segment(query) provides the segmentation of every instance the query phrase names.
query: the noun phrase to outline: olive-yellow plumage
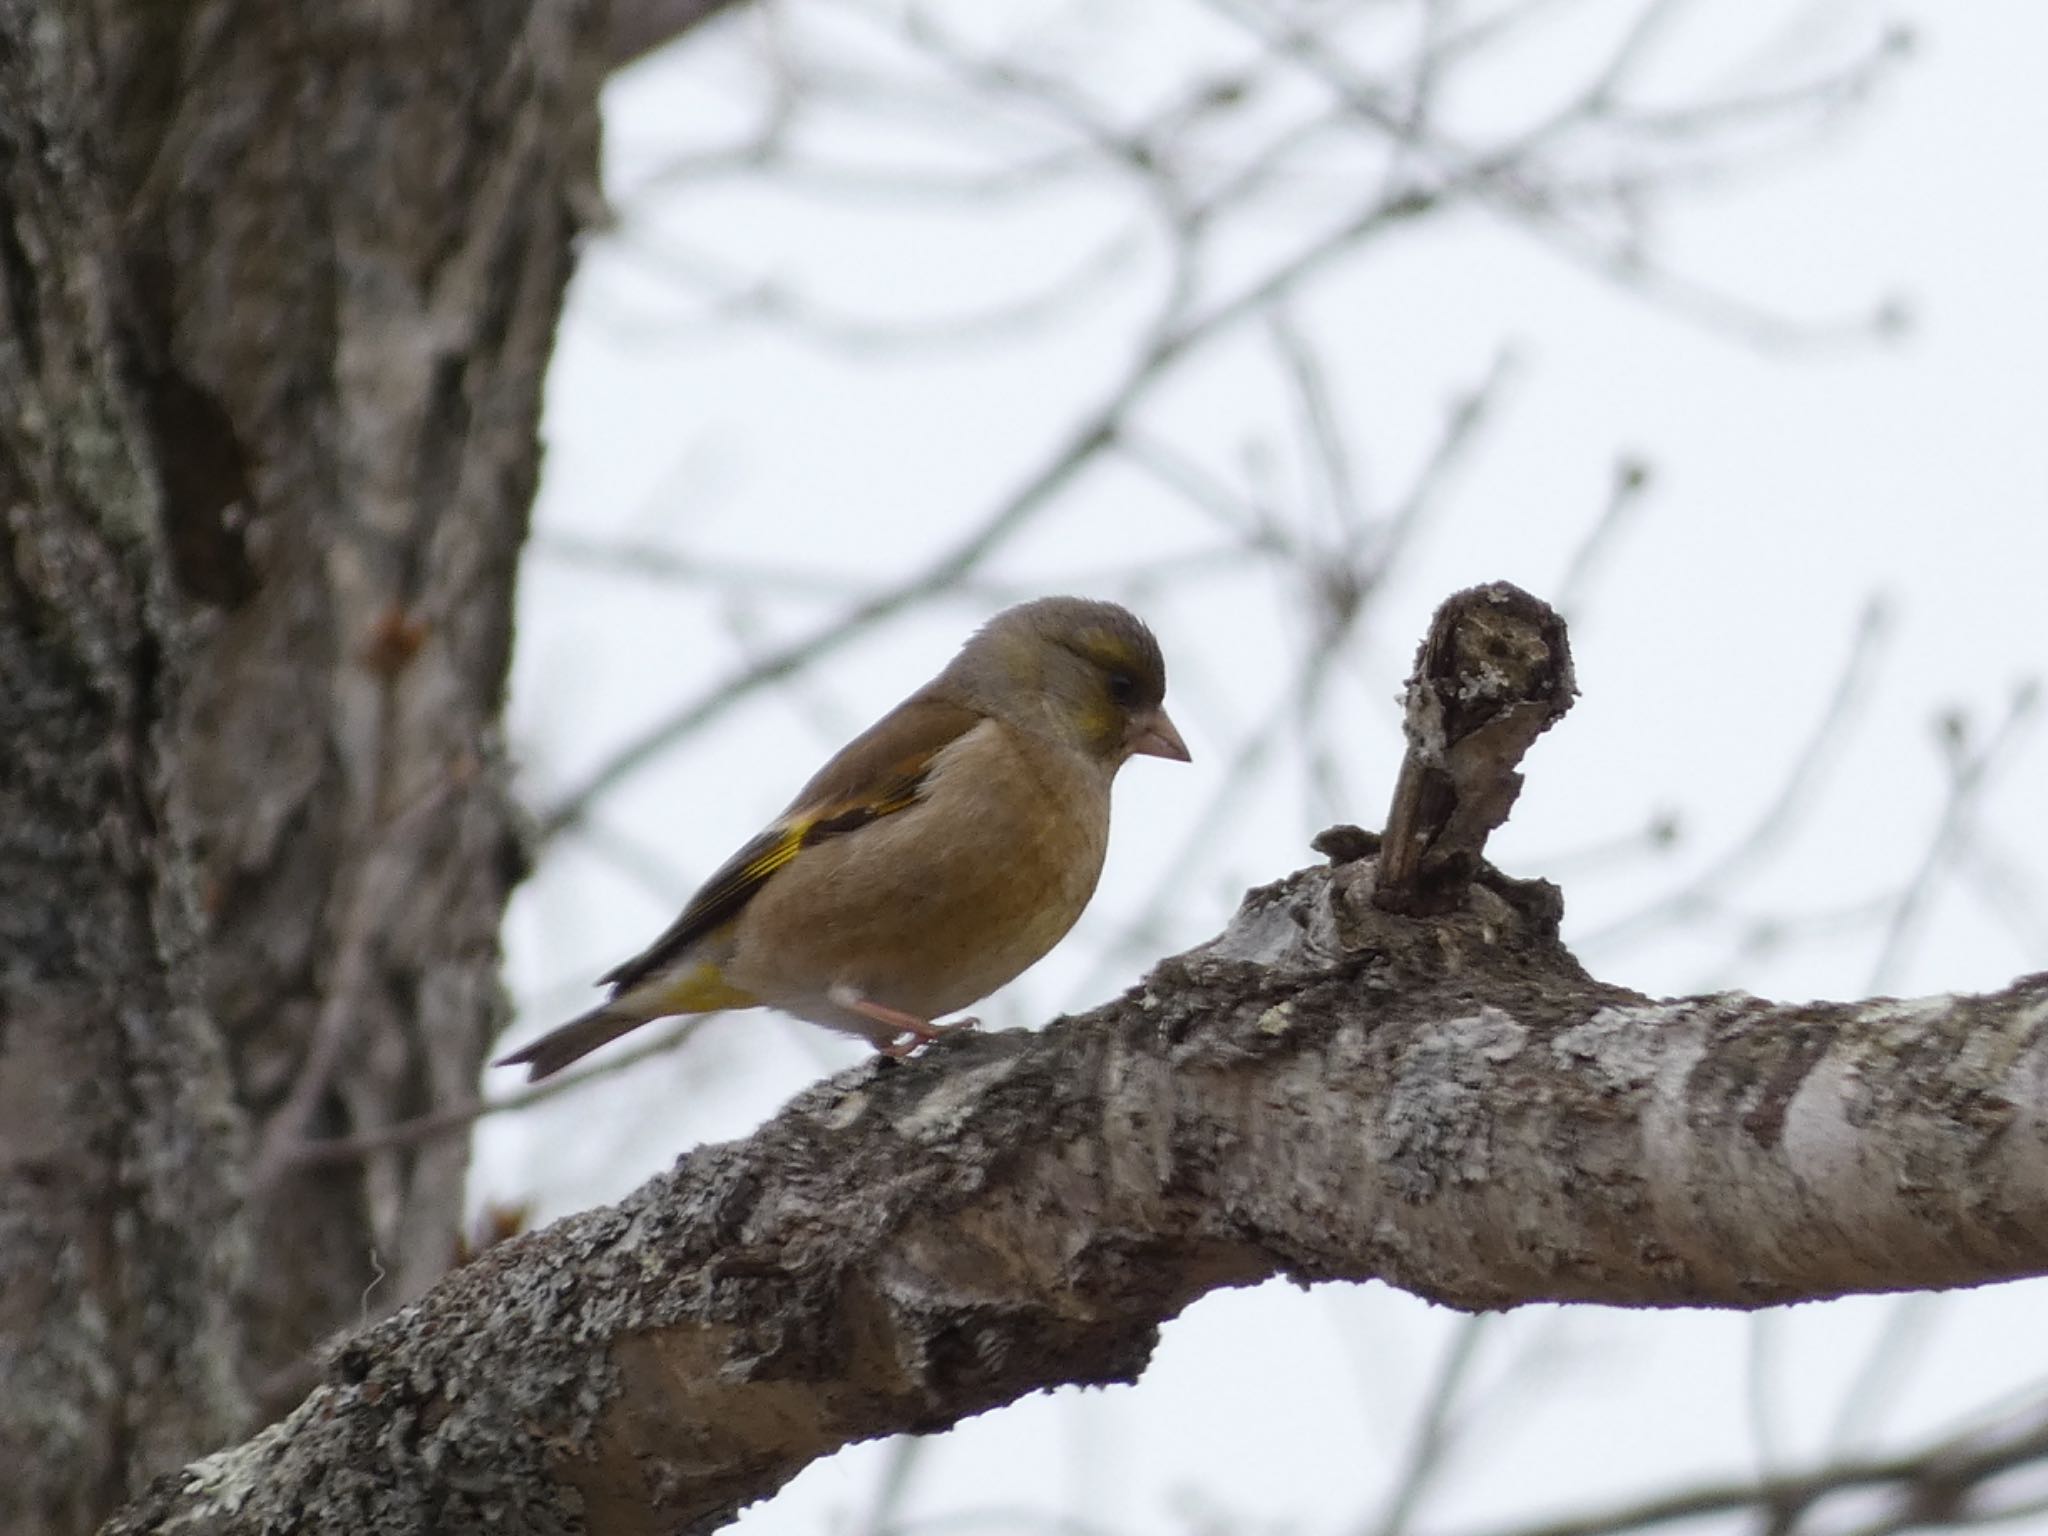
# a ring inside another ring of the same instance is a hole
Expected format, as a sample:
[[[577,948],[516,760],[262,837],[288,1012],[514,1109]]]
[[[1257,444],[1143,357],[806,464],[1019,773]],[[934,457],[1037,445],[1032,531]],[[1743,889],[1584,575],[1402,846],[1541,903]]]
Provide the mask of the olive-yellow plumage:
[[[891,1055],[903,1055],[942,1032],[932,1021],[985,997],[1041,958],[1071,928],[1094,892],[1108,841],[1111,781],[1125,760],[1140,754],[1187,760],[1187,750],[1163,708],[1164,666],[1155,640],[1140,621],[1116,604],[1056,596],[1016,606],[992,618],[937,677],[841,750],[803,789],[775,822],[714,873],[655,944],[606,975],[610,999],[499,1063],[529,1065],[531,1078],[544,1077],[640,1024],[668,1015],[765,1005],[865,1039]]]

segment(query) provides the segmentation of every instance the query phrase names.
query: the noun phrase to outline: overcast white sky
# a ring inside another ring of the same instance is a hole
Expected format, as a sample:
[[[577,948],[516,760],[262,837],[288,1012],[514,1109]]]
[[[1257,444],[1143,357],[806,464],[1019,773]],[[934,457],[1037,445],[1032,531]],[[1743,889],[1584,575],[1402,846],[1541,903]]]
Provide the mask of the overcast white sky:
[[[1573,602],[1581,704],[1531,755],[1528,791],[1493,851],[1504,867],[1565,885],[1570,936],[1596,971],[1655,993],[1730,986],[1785,997],[1985,987],[2048,964],[2048,745],[2025,728],[1976,803],[1967,858],[1944,863],[1887,962],[1883,937],[1934,836],[1950,781],[1933,721],[1958,709],[1979,742],[2048,660],[2048,90],[2048,7],[2016,0],[1905,11],[1715,0],[1659,38],[1643,88],[1657,100],[1805,77],[1907,23],[1913,55],[1826,141],[1673,200],[1653,249],[1686,279],[1769,312],[1824,321],[1866,314],[1896,295],[1913,323],[1896,344],[1780,344],[1636,296],[1485,211],[1417,221],[1303,289],[1289,316],[1321,363],[1361,501],[1377,513],[1399,500],[1455,397],[1510,360],[1468,460],[1338,658],[1310,739],[1289,719],[1271,742],[1271,770],[1217,814],[1223,767],[1274,706],[1311,627],[1298,576],[1242,559],[1137,590],[1164,644],[1192,766],[1137,762],[1122,781],[1110,865],[1088,920],[1064,948],[981,1011],[989,1024],[1024,1024],[1113,995],[1157,956],[1214,933],[1245,887],[1310,861],[1305,839],[1331,818],[1379,825],[1399,752],[1392,699],[1431,607],[1455,586],[1501,577],[1554,597],[1625,456],[1650,465],[1650,485]],[[1164,266],[1116,175],[989,207],[733,174],[644,191],[660,166],[726,142],[758,116],[780,57],[825,70],[898,70],[873,8],[820,0],[736,18],[619,78],[608,96],[609,180],[623,223],[586,253],[549,388],[546,474],[523,594],[512,720],[532,797],[544,805],[642,729],[765,650],[913,571],[989,514],[1126,365]],[[1455,1320],[1382,1288],[1268,1289],[1208,1298],[1172,1327],[1140,1387],[1033,1400],[968,1424],[923,1453],[905,1507],[918,1517],[1001,1507],[1122,1531],[1291,1530],[1370,1529]],[[830,748],[917,684],[1008,594],[1067,588],[1129,596],[1132,566],[1221,544],[1217,525],[1124,465],[1096,465],[987,568],[988,584],[882,627],[795,689],[761,695],[623,783],[516,900],[507,945],[525,1029],[585,1007],[590,978],[655,934],[699,877],[777,808]],[[1532,1310],[1489,1325],[1471,1378],[1480,1410],[1416,1528],[1454,1533],[1817,1454],[1893,1301],[1863,1301],[1750,1317]],[[756,1013],[716,1023],[685,1053],[481,1131],[478,1198],[536,1197],[545,1216],[617,1195],[697,1141],[737,1135],[859,1048]],[[1020,4],[975,7],[971,45],[1055,61],[1080,94],[1143,115],[1179,78],[1257,53],[1228,0]],[[1194,360],[1145,404],[1144,426],[1308,536],[1332,533],[1268,332],[1255,326]],[[2031,1285],[1923,1307],[1921,1359],[1867,1428],[1895,1444],[2048,1373],[2047,1291]],[[1831,695],[1872,600],[1887,614],[1856,708],[1801,815],[1725,893],[1738,916],[1620,929],[1738,840],[1774,797]],[[1107,249],[1114,258],[1078,299],[982,346],[837,347],[777,320],[711,319],[713,291],[772,282],[842,322],[931,331],[1044,291]],[[1445,109],[1468,132],[1524,120],[1604,47],[1633,6],[1563,3]],[[804,143],[836,166],[986,164],[984,129],[885,100],[824,115]],[[1222,289],[1342,210],[1358,173],[1337,155],[1294,176],[1203,275]],[[744,1524],[761,1532],[836,1529],[871,1507],[886,1451],[865,1446],[818,1466]],[[748,595],[593,568],[565,544],[620,540],[788,574]],[[1669,811],[1685,832],[1674,851],[1594,857]],[[1756,919],[1843,914],[1818,932],[1757,944]],[[1139,953],[1104,948],[1157,904]],[[1018,112],[1015,141],[1058,134]]]

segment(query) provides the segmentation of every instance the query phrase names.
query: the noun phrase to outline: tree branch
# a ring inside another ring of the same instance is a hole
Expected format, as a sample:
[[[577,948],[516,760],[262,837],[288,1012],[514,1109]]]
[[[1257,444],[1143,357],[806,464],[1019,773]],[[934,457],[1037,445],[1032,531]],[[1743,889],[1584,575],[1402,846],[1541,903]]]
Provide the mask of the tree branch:
[[[1132,1380],[1146,1364],[1160,1324],[1207,1290],[1266,1278],[1383,1280],[1455,1307],[1486,1310],[1535,1301],[1754,1306],[1861,1291],[1975,1284],[2048,1271],[2048,973],[1986,996],[1783,1006],[1733,994],[1656,1003],[1588,978],[1556,940],[1556,891],[1484,871],[1458,912],[1417,920],[1375,906],[1376,859],[1358,858],[1254,891],[1222,937],[1171,961],[1116,1003],[1040,1032],[954,1036],[910,1064],[866,1064],[812,1088],[749,1140],[698,1149],[616,1207],[590,1211],[492,1249],[407,1310],[344,1343],[308,1401],[259,1438],[167,1478],[109,1531],[259,1531],[288,1508],[313,1525],[346,1507],[350,1529],[384,1533],[501,1524],[607,1532],[708,1531],[839,1445],[893,1431],[930,1431],[1051,1384]]]
[[[734,6],[736,0],[612,0],[606,62],[610,69],[617,70],[640,59]]]
[[[1505,820],[1522,785],[1517,766],[1534,739],[1569,710],[1576,688],[1564,623],[1551,608],[1507,583],[1494,583],[1458,592],[1439,607],[1406,690],[1405,729],[1408,745],[1391,805],[1375,901],[1386,910],[1416,915],[1453,910],[1462,899],[1488,837]]]

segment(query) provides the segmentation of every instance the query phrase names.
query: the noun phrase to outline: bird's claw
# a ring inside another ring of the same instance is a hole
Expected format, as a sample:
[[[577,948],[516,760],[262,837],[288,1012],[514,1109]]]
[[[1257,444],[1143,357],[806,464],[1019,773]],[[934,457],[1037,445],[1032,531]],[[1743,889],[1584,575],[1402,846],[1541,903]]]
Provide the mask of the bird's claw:
[[[877,1046],[881,1053],[895,1059],[905,1059],[938,1039],[979,1026],[979,1019],[971,1016],[945,1024],[939,1024],[922,1020],[902,1026],[902,1037]]]

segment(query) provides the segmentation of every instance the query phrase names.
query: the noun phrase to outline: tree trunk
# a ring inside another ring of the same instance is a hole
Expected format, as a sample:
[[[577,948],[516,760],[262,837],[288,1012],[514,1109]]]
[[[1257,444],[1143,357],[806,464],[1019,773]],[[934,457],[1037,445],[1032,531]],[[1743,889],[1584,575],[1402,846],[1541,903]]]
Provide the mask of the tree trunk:
[[[582,1531],[604,1536],[709,1531],[839,1445],[890,1432],[935,1430],[1039,1388],[1135,1379],[1163,1322],[1207,1290],[1266,1278],[1384,1280],[1457,1307],[1499,1308],[1532,1301],[1754,1306],[1861,1291],[1963,1285],[2048,1272],[2048,974],[1987,997],[1786,1007],[1735,994],[1657,1003],[1589,979],[1555,941],[1556,892],[1486,877],[1451,914],[1413,919],[1376,905],[1377,858],[1362,857],[1255,892],[1223,937],[1154,971],[1121,1002],[1040,1032],[952,1036],[907,1065],[876,1061],[815,1087],[748,1141],[699,1149],[626,1200],[494,1247],[408,1310],[342,1344],[308,1402],[264,1435],[162,1482],[109,1533],[346,1529],[384,1536],[452,1530]]]
[[[304,7],[257,0],[0,0],[0,832],[0,1467],[0,1530],[76,1535],[153,1474],[219,1444],[302,1391],[314,1345],[332,1330],[420,1295],[455,1253],[466,1150],[453,1138],[312,1172],[294,1158],[307,1136],[357,1133],[466,1099],[503,1011],[496,975],[499,914],[523,861],[499,729],[514,573],[536,473],[539,395],[576,229],[595,207],[595,93],[605,52],[598,8],[572,0],[459,5],[353,0]]]

